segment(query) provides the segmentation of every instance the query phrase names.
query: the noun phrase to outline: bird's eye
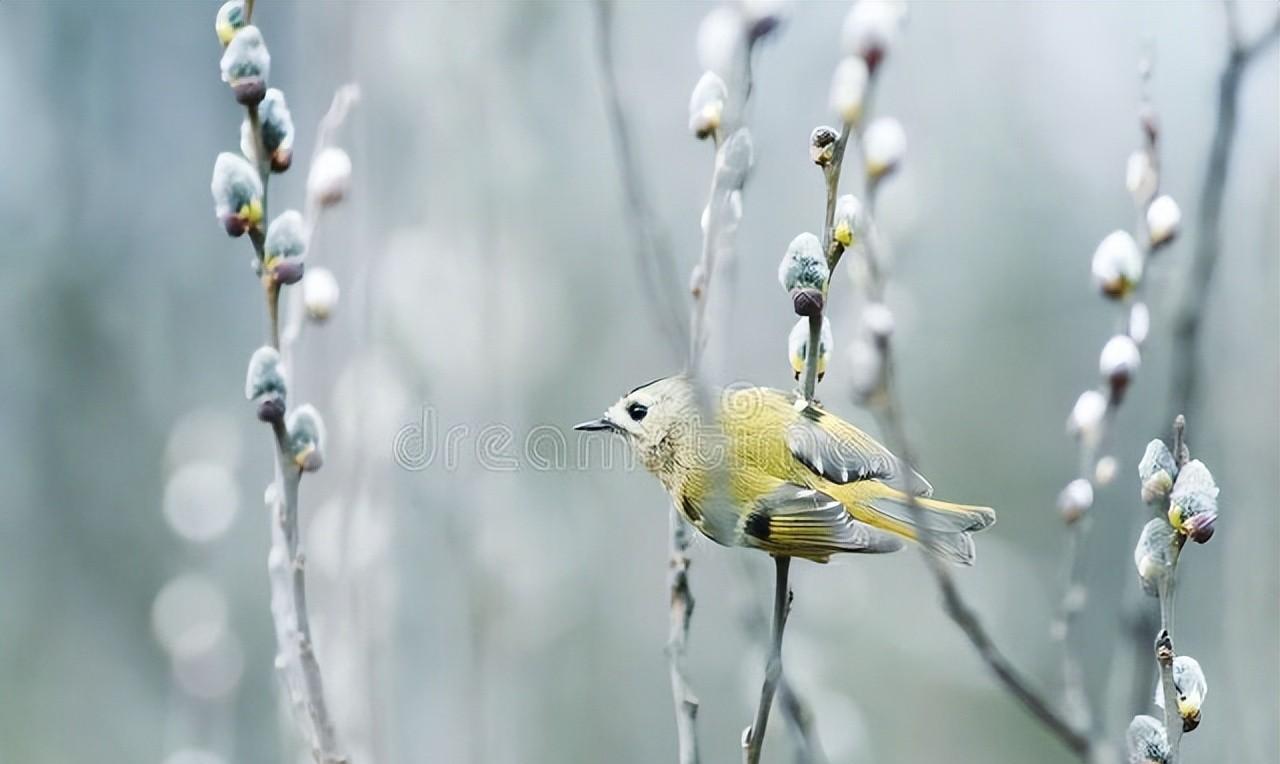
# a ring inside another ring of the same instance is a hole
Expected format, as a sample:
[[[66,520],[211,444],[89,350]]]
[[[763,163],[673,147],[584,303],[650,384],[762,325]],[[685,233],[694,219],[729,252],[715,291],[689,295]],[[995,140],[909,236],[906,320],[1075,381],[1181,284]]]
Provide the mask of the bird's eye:
[[[627,406],[626,410],[628,414],[634,421],[639,422],[647,415],[648,407],[642,404],[633,402]]]

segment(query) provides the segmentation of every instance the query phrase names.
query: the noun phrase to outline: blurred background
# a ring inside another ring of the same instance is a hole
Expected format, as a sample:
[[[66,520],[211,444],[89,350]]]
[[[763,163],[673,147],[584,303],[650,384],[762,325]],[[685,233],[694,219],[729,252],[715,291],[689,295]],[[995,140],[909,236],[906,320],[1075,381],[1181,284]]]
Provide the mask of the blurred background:
[[[523,450],[529,434],[591,418],[627,389],[679,369],[683,359],[654,325],[632,254],[637,225],[626,209],[601,85],[596,8],[590,3],[259,3],[255,14],[298,128],[295,169],[272,180],[272,211],[299,206],[317,125],[338,85],[357,81],[364,96],[336,138],[355,163],[351,199],[322,220],[309,259],[337,273],[343,298],[328,325],[306,328],[296,346],[292,395],[316,403],[330,425],[327,467],[302,483],[302,514],[318,649],[340,733],[355,762],[674,762],[675,737],[667,675],[667,503],[658,483],[639,471],[578,464],[580,440],[567,432],[568,465],[541,469]],[[264,313],[246,242],[227,239],[213,215],[208,182],[216,153],[236,150],[242,111],[219,78],[214,2],[8,2],[0,6],[0,290],[3,394],[0,430],[0,761],[196,763],[303,760],[277,693],[266,571],[271,440],[242,396],[245,363],[264,337]],[[904,167],[882,192],[879,221],[897,256],[889,301],[897,316],[902,396],[921,467],[942,496],[996,506],[1001,522],[980,538],[977,567],[957,571],[960,585],[1015,663],[1056,699],[1062,688],[1050,626],[1059,597],[1065,530],[1053,503],[1077,459],[1062,424],[1078,393],[1096,383],[1097,354],[1117,315],[1090,284],[1089,257],[1106,232],[1133,225],[1124,161],[1139,144],[1137,63],[1147,46],[1155,53],[1150,95],[1162,122],[1163,189],[1182,203],[1185,234],[1150,266],[1151,339],[1108,446],[1121,476],[1099,494],[1084,555],[1089,603],[1073,633],[1100,726],[1117,740],[1133,712],[1124,702],[1133,654],[1124,618],[1140,507],[1135,472],[1145,442],[1168,434],[1171,313],[1189,262],[1228,37],[1221,3],[917,3],[882,75],[875,110],[901,119],[910,143]],[[1280,465],[1279,70],[1274,46],[1245,73],[1218,271],[1210,287],[1188,440],[1222,487],[1218,536],[1182,557],[1177,646],[1200,660],[1212,686],[1200,729],[1183,742],[1184,761],[1277,761],[1280,591],[1275,476]],[[1001,690],[943,611],[915,552],[796,567],[786,668],[810,704],[830,761],[1068,762],[1074,759]],[[806,154],[810,129],[833,120],[826,102],[847,3],[791,3],[782,26],[758,51],[750,115],[758,164],[746,190],[731,318],[711,342],[732,377],[788,389],[785,343],[794,317],[776,281],[776,265],[792,236],[820,225],[824,189]],[[617,76],[634,143],[682,278],[696,262],[712,155],[686,132],[688,94],[701,73],[694,40],[710,4],[619,2],[613,15]],[[694,615],[688,660],[705,762],[733,761],[757,697],[764,651],[749,617],[772,596],[768,558],[703,542],[693,548]],[[832,299],[837,352],[820,392],[829,407],[875,433],[871,417],[851,402],[845,345],[853,315],[852,285],[838,272]],[[393,445],[408,425],[439,447],[430,463],[397,464]],[[1272,2],[1240,4],[1241,27],[1251,39],[1276,11]],[[792,743],[775,709],[765,760],[791,761]],[[514,434],[497,463],[478,434],[495,423]],[[450,428],[462,439],[450,460],[442,439]]]

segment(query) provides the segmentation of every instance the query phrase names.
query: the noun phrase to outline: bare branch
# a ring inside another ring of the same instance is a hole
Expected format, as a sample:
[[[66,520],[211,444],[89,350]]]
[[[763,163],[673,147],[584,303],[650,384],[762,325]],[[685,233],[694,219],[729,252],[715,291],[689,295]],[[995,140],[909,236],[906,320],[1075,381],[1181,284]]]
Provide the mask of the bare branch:
[[[676,717],[678,760],[680,764],[697,764],[699,757],[696,730],[696,720],[699,704],[688,683],[684,667],[690,623],[694,607],[694,601],[689,584],[688,571],[690,561],[687,553],[693,530],[672,505],[670,512],[670,538],[668,584],[670,595],[670,622],[667,646],[670,680]]]
[[[777,556],[775,560],[775,591],[771,639],[764,680],[756,713],[752,724],[744,731],[742,739],[745,764],[758,764],[773,699],[782,678],[782,640],[790,608],[792,595],[788,582],[791,557]]]
[[[1092,744],[1086,732],[1073,724],[1024,676],[1017,670],[996,645],[976,612],[967,604],[944,562],[932,551],[929,528],[911,485],[906,488],[909,506],[920,532],[921,552],[942,596],[945,612],[962,631],[996,678],[1018,701],[1070,750],[1084,760],[1090,755]],[[883,402],[876,410],[878,421],[885,434],[889,447],[907,467],[908,481],[914,481],[914,456],[906,437],[893,387],[892,374],[890,369]]]
[[[305,557],[301,549],[298,498],[302,469],[294,462],[283,417],[277,417],[272,423],[275,445],[275,475],[271,498],[271,547],[268,559],[268,569],[271,586],[271,607],[279,652],[276,662],[289,701],[317,764],[348,764],[348,759],[340,753],[335,730],[325,699],[322,675],[315,651],[307,604]],[[269,222],[267,191],[271,172],[257,105],[248,105],[247,117],[254,141],[256,165],[263,186],[262,219]],[[284,355],[288,348],[281,345],[279,313],[279,282],[266,278],[264,287],[269,323],[269,344]],[[251,241],[261,263],[264,257],[264,237],[251,231]],[[247,0],[245,8],[246,24],[251,20],[254,0]]]
[[[944,561],[934,553],[931,531],[917,500],[915,458],[906,433],[896,389],[892,348],[889,336],[877,336],[874,346],[879,357],[879,388],[866,396],[890,449],[904,463],[907,482],[905,488],[909,509],[918,530],[922,556],[942,596],[944,609],[950,619],[958,626],[995,677],[1015,699],[1069,749],[1083,760],[1091,755],[1093,745],[1086,731],[1074,724],[1019,672],[996,645],[978,614],[964,599]],[[876,222],[875,205],[880,177],[868,177],[864,175],[867,222],[867,231],[860,252],[868,277],[862,285],[867,301],[882,303],[888,280],[878,250],[879,233]],[[855,132],[852,137],[861,145],[861,137]]]
[[[631,130],[621,98],[614,61],[613,32],[613,0],[598,0],[595,4],[597,23],[597,60],[618,166],[627,204],[627,222],[633,225],[633,249],[650,314],[672,348],[682,348],[687,329],[684,316],[673,298],[681,288],[669,239],[650,203],[651,194],[644,176],[642,163],[637,159],[632,143]]]

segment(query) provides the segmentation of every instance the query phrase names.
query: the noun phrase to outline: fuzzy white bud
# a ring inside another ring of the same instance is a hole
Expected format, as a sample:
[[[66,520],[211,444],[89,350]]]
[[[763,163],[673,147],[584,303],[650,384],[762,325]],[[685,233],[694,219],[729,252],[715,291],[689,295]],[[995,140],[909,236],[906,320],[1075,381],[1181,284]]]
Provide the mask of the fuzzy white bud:
[[[317,410],[310,404],[306,404],[290,412],[286,421],[288,444],[293,461],[302,471],[316,471],[323,465],[323,450],[326,440],[324,423]]]
[[[809,330],[809,319],[802,316],[793,327],[788,338],[788,356],[797,381],[803,375],[808,356]],[[825,375],[834,343],[830,320],[824,315],[820,331],[819,352],[817,363],[817,378],[819,382]]]
[[[1167,500],[1178,472],[1175,459],[1167,446],[1162,440],[1154,439],[1148,443],[1138,467],[1138,472],[1141,485],[1141,497],[1145,504],[1160,504]]]
[[[833,75],[830,94],[830,106],[845,124],[857,124],[862,116],[864,100],[869,80],[869,70],[863,58],[855,56],[848,56],[839,62]]]
[[[867,127],[863,140],[866,168],[867,174],[873,178],[879,178],[895,170],[904,158],[907,147],[906,133],[899,121],[891,117],[880,117],[871,122]]]
[[[1181,222],[1181,212],[1179,206],[1173,198],[1167,195],[1161,195],[1152,201],[1146,212],[1146,222],[1152,246],[1159,246],[1170,242],[1178,233]]]
[[[846,194],[837,199],[834,215],[832,235],[834,240],[846,247],[850,247],[864,235],[866,226],[864,210],[860,201],[852,195]]]
[[[862,400],[870,399],[881,389],[883,378],[883,354],[869,334],[863,331],[849,346],[848,353],[851,365],[851,379],[854,392]]]
[[[352,171],[352,164],[348,155],[342,148],[328,147],[321,151],[310,168],[306,186],[308,198],[321,207],[332,206],[342,201],[349,191]]]
[[[842,30],[842,46],[846,54],[860,57],[867,63],[869,70],[874,71],[896,41],[905,17],[905,4],[891,0],[858,0],[846,16]]]
[[[1106,486],[1113,482],[1118,472],[1119,466],[1117,460],[1111,456],[1105,456],[1098,460],[1095,466],[1094,477],[1095,482],[1101,486]]]
[[[1205,543],[1212,537],[1218,513],[1218,498],[1219,490],[1211,473],[1200,460],[1191,460],[1179,470],[1169,497],[1168,520],[1174,528],[1198,543]]]
[[[825,294],[830,272],[821,243],[815,235],[806,232],[794,237],[779,265],[778,278],[781,285],[790,293],[796,313],[803,316],[817,315],[822,311],[825,301]]]
[[[733,72],[736,58],[745,42],[745,23],[739,12],[726,6],[721,6],[712,10],[703,18],[698,30],[696,47],[701,68],[725,76],[729,75]]]
[[[689,104],[689,128],[698,139],[704,139],[714,134],[720,126],[727,96],[727,88],[722,78],[714,72],[708,70],[701,77],[692,92]]]
[[[1099,369],[1101,376],[1110,383],[1113,396],[1119,396],[1137,371],[1141,361],[1140,351],[1135,341],[1125,333],[1111,337],[1100,354]]]
[[[1126,164],[1126,187],[1138,205],[1145,205],[1156,192],[1158,185],[1158,175],[1147,152],[1142,150],[1138,150],[1131,154]]]
[[[1195,658],[1185,655],[1179,655],[1174,658],[1171,668],[1173,687],[1179,715],[1183,720],[1184,731],[1188,732],[1195,729],[1200,721],[1202,704],[1207,696],[1207,680],[1199,663]],[[1157,684],[1154,701],[1157,706],[1163,709],[1165,704],[1162,676]]]
[[[240,236],[248,230],[260,226],[263,212],[262,207],[263,186],[258,172],[246,159],[229,152],[221,152],[216,159],[211,182],[211,191],[215,204],[215,214],[222,223],[230,236]]]
[[[246,25],[244,0],[229,0],[220,7],[215,17],[215,31],[220,42],[224,47],[230,43],[238,31]]]
[[[1094,498],[1094,492],[1092,484],[1086,479],[1080,478],[1072,481],[1059,493],[1057,504],[1060,512],[1064,520],[1069,524],[1076,522],[1091,508]]]
[[[871,336],[879,342],[885,341],[892,335],[895,325],[893,313],[887,306],[880,302],[870,302],[862,310],[862,323]]]
[[[1122,230],[1117,230],[1106,236],[1095,250],[1092,260],[1091,269],[1095,283],[1106,296],[1118,299],[1128,295],[1141,279],[1144,267],[1144,257],[1132,235]]]
[[[1148,715],[1140,715],[1133,718],[1126,733],[1126,742],[1130,764],[1166,764],[1170,753],[1166,731],[1162,722]]]
[[[807,287],[824,288],[829,275],[829,270],[819,240],[814,234],[806,232],[794,237],[780,263],[778,271],[778,279],[783,288],[789,291],[798,287]]]
[[[265,95],[270,69],[270,55],[260,31],[252,24],[238,29],[228,43],[220,62],[221,77],[232,89],[239,103],[249,105],[260,103]]]
[[[1157,595],[1159,586],[1168,574],[1174,531],[1164,518],[1152,518],[1143,528],[1134,551],[1134,561],[1144,592],[1151,596]]]
[[[340,294],[340,288],[336,278],[329,269],[321,267],[307,269],[302,282],[303,301],[308,317],[317,322],[322,322],[328,319],[338,302]]]
[[[1087,390],[1079,396],[1072,410],[1067,422],[1067,431],[1091,443],[1097,441],[1108,406],[1107,397],[1097,390]]]
[[[1128,334],[1140,346],[1148,336],[1150,328],[1150,313],[1146,304],[1142,302],[1137,302],[1131,307],[1128,324]]]

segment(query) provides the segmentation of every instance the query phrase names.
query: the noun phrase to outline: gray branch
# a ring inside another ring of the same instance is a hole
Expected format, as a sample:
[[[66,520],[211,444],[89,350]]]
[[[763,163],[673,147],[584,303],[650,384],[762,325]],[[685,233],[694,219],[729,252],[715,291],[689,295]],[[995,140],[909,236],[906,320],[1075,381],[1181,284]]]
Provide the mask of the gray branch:
[[[791,557],[777,555],[775,559],[775,590],[771,639],[765,674],[760,698],[753,722],[743,733],[742,742],[745,764],[758,764],[773,699],[783,675],[781,650],[786,621],[789,613],[792,595],[788,582]]]
[[[878,337],[875,346],[880,357],[880,389],[868,399],[890,450],[903,462],[907,483],[904,487],[910,512],[918,529],[921,553],[941,595],[945,612],[961,631],[998,681],[1015,699],[1051,733],[1083,761],[1092,755],[1093,745],[1086,730],[1080,728],[1069,719],[1012,664],[996,644],[978,614],[967,602],[959,590],[945,562],[933,552],[932,533],[916,498],[916,461],[906,433],[896,389],[892,349],[889,337]],[[862,252],[866,262],[868,279],[863,285],[869,299],[879,303],[886,292],[887,278],[876,251],[878,233],[875,211],[877,181],[868,180],[866,191],[867,233]]]
[[[1177,304],[1173,311],[1172,330],[1174,347],[1171,356],[1169,407],[1167,421],[1196,411],[1199,388],[1200,340],[1203,320],[1222,244],[1222,210],[1235,144],[1241,82],[1248,68],[1280,38],[1280,14],[1251,42],[1244,41],[1238,28],[1234,0],[1224,0],[1228,38],[1228,55],[1218,79],[1215,124],[1196,216],[1196,238],[1191,260],[1183,276]],[[1150,635],[1155,627],[1156,614],[1140,594],[1129,620],[1135,662],[1129,703],[1135,711],[1148,706],[1155,668],[1149,661]]]
[[[283,417],[273,422],[276,463],[271,502],[271,544],[268,560],[268,571],[271,584],[271,607],[279,654],[276,661],[290,704],[299,720],[306,718],[309,723],[300,726],[317,764],[348,764],[348,759],[340,751],[334,726],[325,699],[322,675],[315,652],[308,612],[305,572],[305,557],[300,544],[298,496],[302,473],[292,459]],[[255,158],[263,188],[262,213],[264,224],[269,220],[267,198],[270,168],[257,107],[249,106],[246,111],[256,145]],[[269,342],[272,347],[283,353],[288,348],[280,346],[279,285],[270,280],[265,293],[269,322]],[[264,238],[259,234],[250,238],[261,261],[264,254]],[[250,0],[245,5],[246,24],[251,18],[254,3]]]
[[[1225,192],[1235,142],[1241,80],[1250,65],[1280,37],[1280,14],[1257,39],[1250,43],[1242,42],[1234,20],[1234,2],[1227,0],[1229,51],[1226,63],[1219,77],[1215,126],[1197,213],[1197,239],[1188,271],[1182,282],[1181,299],[1174,315],[1173,330],[1175,347],[1171,372],[1170,417],[1193,412],[1198,384],[1200,332],[1207,300],[1222,244],[1221,217]]]
[[[1174,684],[1172,666],[1176,655],[1173,640],[1175,591],[1177,565],[1186,536],[1175,532],[1171,544],[1168,568],[1158,587],[1160,614],[1160,630],[1155,642],[1155,658],[1160,671],[1164,710],[1163,716],[1169,751],[1166,764],[1177,764],[1180,751],[1180,743],[1184,730],[1184,723],[1178,712],[1177,691]],[[1180,414],[1174,421],[1174,445],[1173,452],[1179,470],[1190,460],[1184,437],[1185,418]]]
[[[681,347],[687,332],[685,317],[672,297],[679,292],[680,284],[669,238],[650,202],[651,194],[643,173],[643,165],[637,158],[632,144],[631,131],[621,96],[614,61],[613,20],[613,0],[598,0],[595,4],[597,21],[597,55],[603,93],[621,181],[625,195],[629,223],[634,224],[633,249],[645,296],[649,304],[650,315],[673,348]]]

